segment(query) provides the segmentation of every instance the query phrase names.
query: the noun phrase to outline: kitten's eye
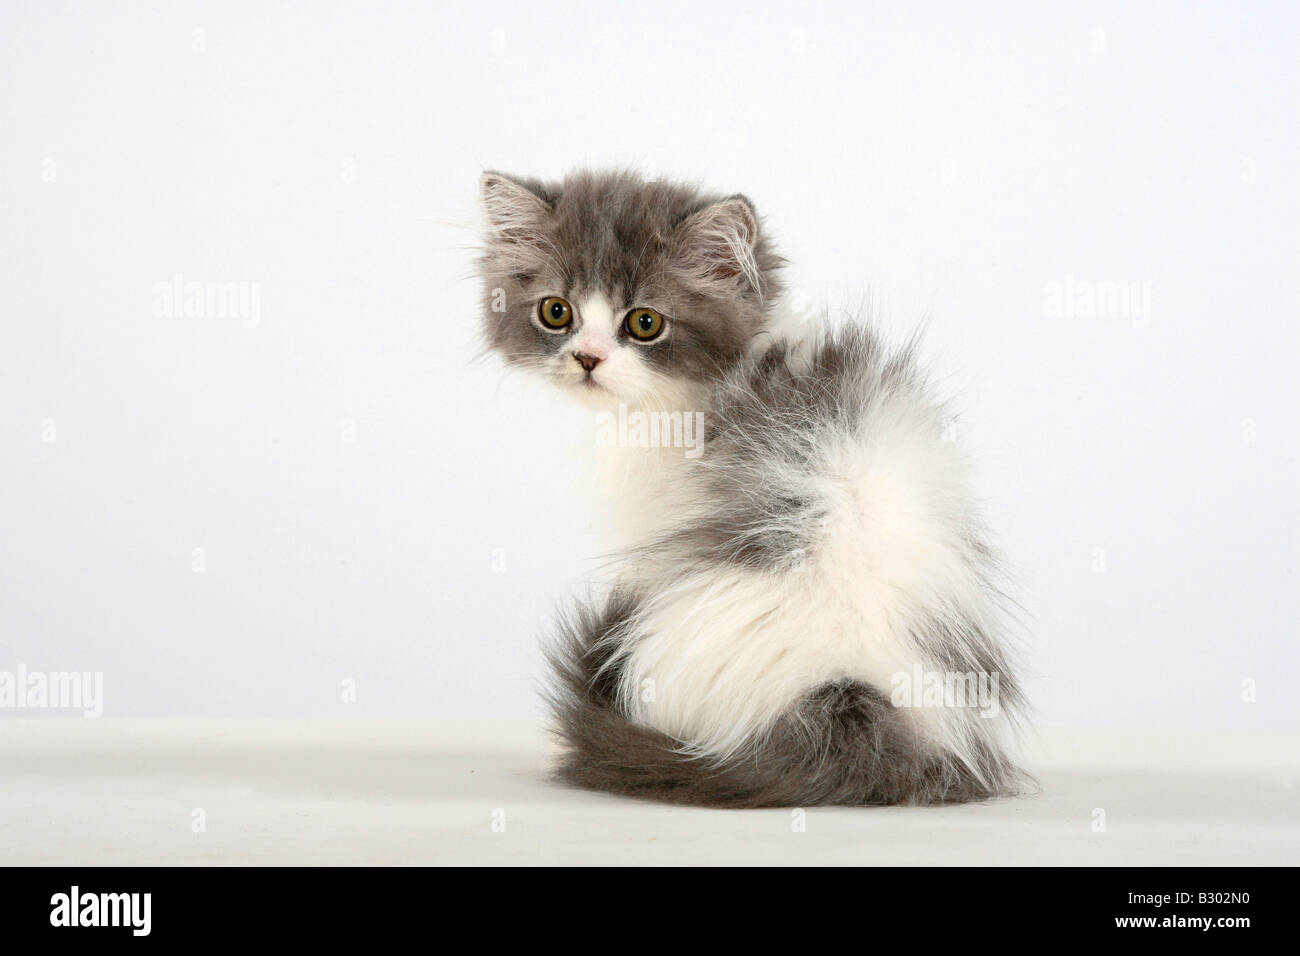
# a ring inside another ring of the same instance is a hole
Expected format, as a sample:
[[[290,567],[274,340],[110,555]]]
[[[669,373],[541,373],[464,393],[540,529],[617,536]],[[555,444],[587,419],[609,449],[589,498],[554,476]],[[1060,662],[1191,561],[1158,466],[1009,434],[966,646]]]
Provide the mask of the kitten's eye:
[[[648,342],[658,337],[664,330],[666,323],[664,317],[655,310],[646,308],[638,308],[628,313],[624,323],[627,333],[639,342]]]
[[[560,331],[566,328],[572,323],[573,313],[571,306],[565,299],[558,297],[549,297],[542,300],[539,306],[539,319],[544,328],[555,331]]]

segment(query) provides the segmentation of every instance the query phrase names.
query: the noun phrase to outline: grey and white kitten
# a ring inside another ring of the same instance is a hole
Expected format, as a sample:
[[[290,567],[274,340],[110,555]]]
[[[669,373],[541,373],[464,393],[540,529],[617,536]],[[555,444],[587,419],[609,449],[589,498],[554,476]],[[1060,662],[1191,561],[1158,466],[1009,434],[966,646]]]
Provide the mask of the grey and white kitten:
[[[623,539],[614,582],[605,598],[568,614],[550,653],[556,677],[550,697],[564,750],[560,775],[577,786],[680,803],[728,807],[938,803],[975,800],[1016,792],[1026,780],[1008,754],[1009,737],[1025,703],[1004,647],[996,564],[967,489],[963,454],[943,434],[942,410],[927,397],[909,349],[890,355],[866,327],[822,327],[792,336],[777,319],[780,262],[749,200],[623,173],[581,172],[555,184],[488,173],[480,181],[487,222],[483,323],[488,344],[511,364],[533,370],[587,403],[628,418],[654,416],[668,436],[688,417],[703,412],[703,453],[690,456],[672,439],[651,447],[603,447],[610,505]]]

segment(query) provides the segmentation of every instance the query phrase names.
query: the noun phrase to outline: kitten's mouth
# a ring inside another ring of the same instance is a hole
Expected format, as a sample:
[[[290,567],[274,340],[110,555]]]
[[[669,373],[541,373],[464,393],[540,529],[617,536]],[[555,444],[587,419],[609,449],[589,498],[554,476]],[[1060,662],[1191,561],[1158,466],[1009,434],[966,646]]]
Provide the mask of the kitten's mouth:
[[[589,400],[604,402],[609,398],[618,394],[605,382],[598,380],[590,371],[586,371],[579,377],[570,371],[561,371],[556,377],[556,384],[561,388],[567,390],[572,389],[575,394]]]

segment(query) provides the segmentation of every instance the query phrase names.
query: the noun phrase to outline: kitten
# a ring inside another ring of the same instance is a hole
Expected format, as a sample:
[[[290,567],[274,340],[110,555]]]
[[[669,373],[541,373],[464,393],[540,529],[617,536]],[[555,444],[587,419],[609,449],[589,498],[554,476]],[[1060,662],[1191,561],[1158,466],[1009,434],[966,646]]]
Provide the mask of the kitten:
[[[485,173],[480,183],[486,216],[484,331],[491,349],[604,412],[604,422],[658,422],[658,442],[608,442],[609,495],[624,537],[615,581],[604,599],[568,614],[550,654],[556,677],[550,698],[564,751],[559,774],[577,786],[679,803],[727,807],[940,803],[981,799],[1018,792],[1026,780],[1008,755],[1009,733],[1025,707],[1002,640],[996,564],[965,486],[963,456],[942,434],[942,411],[926,397],[910,348],[889,355],[866,327],[823,328],[797,337],[781,331],[777,316],[781,264],[750,202],[625,173],[577,173],[555,184]],[[705,429],[694,457],[674,441],[679,423],[698,412]]]

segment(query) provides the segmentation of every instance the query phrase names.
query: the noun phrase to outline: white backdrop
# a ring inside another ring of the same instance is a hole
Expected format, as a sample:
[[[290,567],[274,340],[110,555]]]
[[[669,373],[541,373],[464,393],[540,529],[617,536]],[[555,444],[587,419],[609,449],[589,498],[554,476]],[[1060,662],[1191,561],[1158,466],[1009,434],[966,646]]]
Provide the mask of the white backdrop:
[[[990,518],[1020,575],[1034,699],[1044,722],[1127,726],[1296,727],[1298,258],[1298,18],[1294,4],[1111,3],[1070,11],[1044,4],[668,4],[416,3],[363,12],[349,4],[161,3],[3,5],[0,20],[0,667],[104,672],[105,714],[534,715],[545,620],[591,569],[594,526],[571,501],[586,426],[544,389],[477,363],[471,222],[482,167],[551,177],[577,165],[631,165],[749,194],[787,256],[801,303],[855,304],[868,290],[896,330],[929,316],[928,355],[964,410],[958,433],[976,451]],[[175,277],[237,292],[234,311],[167,301]]]

